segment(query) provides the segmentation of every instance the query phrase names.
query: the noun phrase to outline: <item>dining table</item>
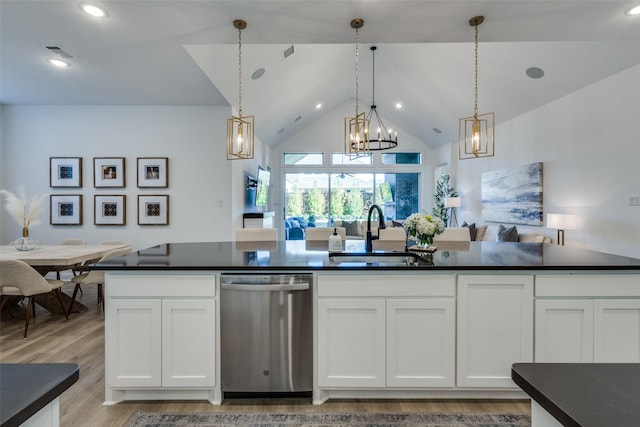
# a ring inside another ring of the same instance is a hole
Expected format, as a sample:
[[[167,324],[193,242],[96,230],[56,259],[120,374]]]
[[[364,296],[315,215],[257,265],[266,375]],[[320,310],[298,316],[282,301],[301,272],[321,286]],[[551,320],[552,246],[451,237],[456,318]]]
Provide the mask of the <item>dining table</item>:
[[[0,260],[20,260],[30,265],[44,276],[55,268],[63,267],[67,266],[70,269],[76,266],[92,260],[98,260],[112,250],[121,248],[127,246],[122,244],[96,244],[92,245],[41,245],[31,250],[25,251],[18,250],[12,245],[0,245]],[[36,296],[36,302],[49,311],[53,313],[62,313],[56,298],[48,294],[44,294]],[[83,305],[76,300],[72,312],[80,312],[87,311],[87,307]],[[66,308],[71,302],[71,297],[61,291],[61,297]]]

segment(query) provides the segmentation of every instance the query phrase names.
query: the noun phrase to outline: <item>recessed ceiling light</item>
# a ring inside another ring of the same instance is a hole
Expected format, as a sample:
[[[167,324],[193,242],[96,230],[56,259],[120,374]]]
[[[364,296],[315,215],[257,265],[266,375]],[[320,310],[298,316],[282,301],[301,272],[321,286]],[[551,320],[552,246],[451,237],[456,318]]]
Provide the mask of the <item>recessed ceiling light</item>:
[[[263,68],[259,68],[255,70],[251,76],[252,80],[256,80],[263,76],[265,72],[265,69]]]
[[[398,109],[402,109],[403,107],[402,103],[399,103],[399,102],[395,104],[395,108]]]
[[[531,78],[534,79],[538,79],[543,77],[544,76],[544,72],[545,71],[540,68],[536,67],[531,67],[526,70],[526,75]]]
[[[638,5],[630,9],[625,13],[628,15],[640,15],[640,5]]]
[[[318,103],[315,108],[317,109],[321,109],[322,107],[322,103]]]
[[[86,13],[94,17],[100,17],[98,18],[106,17],[107,13],[105,9],[99,7],[92,4],[86,3],[80,3],[80,8]]]
[[[50,64],[60,68],[65,68],[70,66],[71,65],[67,62],[59,59],[48,59],[48,61]]]

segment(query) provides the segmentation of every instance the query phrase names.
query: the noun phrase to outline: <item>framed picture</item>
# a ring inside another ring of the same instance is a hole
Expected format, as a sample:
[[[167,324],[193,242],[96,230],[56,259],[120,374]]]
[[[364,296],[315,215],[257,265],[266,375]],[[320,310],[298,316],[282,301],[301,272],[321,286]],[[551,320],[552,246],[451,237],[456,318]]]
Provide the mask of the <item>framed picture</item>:
[[[76,157],[50,157],[50,187],[55,188],[82,188],[82,158]]]
[[[168,158],[164,157],[156,158],[145,158],[137,158],[137,186],[140,188],[168,188]]]
[[[105,158],[101,157],[99,158],[94,158],[94,187],[99,188],[122,188],[126,186],[125,175],[125,158]]]
[[[50,195],[50,225],[82,225],[83,220],[82,201],[82,195]]]
[[[126,225],[126,195],[94,195],[94,225]]]
[[[138,195],[138,225],[169,225],[169,195]]]

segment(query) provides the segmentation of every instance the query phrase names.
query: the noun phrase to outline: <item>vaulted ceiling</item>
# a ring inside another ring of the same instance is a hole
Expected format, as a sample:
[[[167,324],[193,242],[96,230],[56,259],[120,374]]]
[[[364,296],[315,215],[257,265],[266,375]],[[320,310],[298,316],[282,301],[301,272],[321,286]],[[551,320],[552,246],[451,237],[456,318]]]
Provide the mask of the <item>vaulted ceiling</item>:
[[[468,19],[480,14],[486,17],[479,29],[479,113],[495,111],[497,123],[513,118],[620,71],[640,63],[640,16],[629,16],[624,13],[640,1],[538,0],[216,0],[174,1],[102,0],[95,3],[107,9],[108,17],[99,19],[85,15],[77,0],[0,0],[0,104],[106,105],[231,105],[238,108],[238,32],[231,23],[237,17],[249,23],[242,33],[242,113],[256,116],[256,136],[273,147],[335,107],[355,101],[355,31],[349,26],[352,18],[364,18],[359,47],[359,96],[362,109],[368,110],[372,96],[372,66],[370,46],[376,45],[375,100],[380,113],[387,122],[434,147],[457,139],[457,119],[473,113],[474,93],[474,30]],[[45,60],[56,56],[45,46],[58,46],[71,55],[69,69],[53,69]],[[544,70],[543,78],[529,78],[525,72],[532,66]],[[264,75],[252,80],[252,74],[263,67]],[[284,59],[283,51],[293,46],[293,54]]]

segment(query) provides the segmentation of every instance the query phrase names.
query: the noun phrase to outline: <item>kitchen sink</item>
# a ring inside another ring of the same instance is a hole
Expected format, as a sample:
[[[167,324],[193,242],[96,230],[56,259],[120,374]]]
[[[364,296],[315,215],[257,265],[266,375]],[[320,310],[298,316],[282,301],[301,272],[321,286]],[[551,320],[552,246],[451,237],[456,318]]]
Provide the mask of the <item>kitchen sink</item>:
[[[352,266],[368,265],[373,266],[420,266],[433,265],[432,261],[418,254],[411,252],[353,252],[329,253],[329,260],[337,265]]]

